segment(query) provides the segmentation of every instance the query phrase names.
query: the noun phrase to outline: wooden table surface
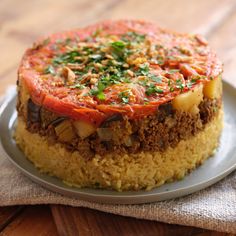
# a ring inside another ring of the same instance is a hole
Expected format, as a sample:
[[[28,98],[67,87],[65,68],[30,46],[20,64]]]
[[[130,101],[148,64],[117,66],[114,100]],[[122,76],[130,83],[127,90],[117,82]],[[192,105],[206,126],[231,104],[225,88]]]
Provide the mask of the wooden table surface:
[[[54,1],[40,0],[36,1],[30,0],[19,1],[15,0],[0,0],[0,94],[3,94],[8,85],[15,84],[17,67],[24,51],[36,39],[40,36],[54,32],[82,26],[104,19],[139,18],[153,21],[164,27],[170,28],[182,32],[197,32],[206,36],[224,63],[224,79],[236,86],[236,78],[234,74],[236,70],[236,0],[230,0],[148,0],[70,0],[60,0]],[[37,235],[126,235],[226,235],[228,234],[191,227],[172,225],[151,221],[141,220],[104,213],[89,209],[52,205],[43,206],[17,206],[0,208],[0,235],[14,235],[18,236]]]

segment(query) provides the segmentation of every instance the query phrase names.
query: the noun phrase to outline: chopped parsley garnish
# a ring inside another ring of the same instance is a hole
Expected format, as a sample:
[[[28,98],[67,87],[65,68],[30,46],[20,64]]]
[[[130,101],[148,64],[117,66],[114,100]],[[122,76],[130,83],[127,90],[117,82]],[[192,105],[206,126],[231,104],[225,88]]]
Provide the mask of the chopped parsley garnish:
[[[130,53],[130,50],[126,47],[127,45],[125,42],[121,41],[115,41],[110,44],[111,45],[112,53],[112,57],[113,55],[114,59],[116,59],[118,63],[124,63],[127,57]]]
[[[93,55],[89,55],[89,59],[90,58],[94,60],[100,60],[102,57],[102,55],[98,54],[91,54]]]
[[[95,96],[100,100],[105,100],[105,95],[103,91],[105,88],[106,87],[101,84],[98,84],[100,85],[96,88],[98,89],[91,89],[90,92],[91,95]]]
[[[129,103],[130,92],[131,91],[127,90],[125,91],[124,91],[120,93],[119,93],[118,97],[121,99],[122,103],[127,104]]]
[[[148,75],[149,73],[149,65],[146,63],[142,64],[141,64],[138,71],[138,75]]]
[[[131,42],[140,43],[144,41],[146,37],[146,35],[137,33],[135,32],[128,32],[122,36],[122,40],[126,42]]]
[[[193,83],[194,82],[191,81],[187,82],[186,86],[187,84],[187,88],[191,89],[193,85]]]
[[[151,80],[158,83],[162,83],[162,76],[151,75],[150,78]]]
[[[146,102],[150,101],[149,100],[149,99],[145,97],[143,100]]]
[[[164,65],[165,61],[164,62],[164,58],[160,57],[159,56],[156,60],[156,62],[160,65]]]
[[[72,63],[76,63],[81,61],[79,60],[81,59],[75,58],[80,56],[80,52],[75,50],[71,51],[70,51],[64,54],[58,56],[53,59],[53,63],[56,65],[65,64]]]
[[[148,79],[144,79],[146,80],[142,80],[138,81],[138,85],[139,84],[143,86],[146,87],[149,81]]]
[[[109,85],[110,85],[110,82],[109,77],[103,77],[97,84],[95,88],[90,90],[90,94],[97,97],[100,100],[105,100],[105,96],[104,92],[103,92],[105,88]]]
[[[124,42],[120,41],[116,41],[112,43],[111,42],[111,46],[115,51],[119,52],[123,50],[125,48],[126,44]]]
[[[191,80],[187,82],[186,87],[187,85],[187,88],[191,89],[194,84],[195,84],[198,79],[191,79]]]
[[[73,76],[73,82],[65,84],[70,88],[83,90],[82,89],[88,88],[87,96],[92,96],[101,101],[106,100],[106,92],[110,89],[109,86],[116,85],[118,89],[120,84],[125,84],[132,83],[137,84],[133,87],[137,90],[136,96],[142,95],[144,90],[147,97],[152,96],[156,98],[161,97],[168,91],[173,92],[177,90],[183,91],[185,87],[189,89],[195,84],[197,80],[202,77],[199,75],[192,75],[192,80],[188,79],[185,86],[185,82],[180,75],[180,70],[172,67],[168,67],[168,60],[172,60],[176,61],[178,56],[170,53],[165,55],[167,49],[161,45],[157,44],[150,45],[150,41],[146,41],[148,36],[134,32],[128,32],[120,36],[106,35],[102,36],[101,29],[97,29],[89,38],[81,41],[78,37],[75,42],[69,38],[57,41],[61,54],[55,55],[52,59],[53,65],[48,66],[43,73],[54,75],[66,66]],[[131,87],[127,85],[126,90],[121,87],[121,92],[109,101],[112,105],[119,102],[126,104],[130,103]],[[144,104],[148,104],[149,98],[143,98]],[[156,53],[152,54],[153,50]]]
[[[148,88],[147,88],[145,92],[147,96],[148,95],[149,96],[156,93],[161,94],[163,93],[163,90],[155,86],[155,84],[150,84]]]
[[[103,92],[100,92],[97,94],[97,98],[100,100],[105,100],[105,98],[106,98],[104,93]]]
[[[185,86],[179,78],[177,81],[176,79],[176,88],[180,89],[182,91],[183,90]]]
[[[50,74],[55,75],[56,74],[55,70],[53,66],[49,65],[45,70],[45,72],[44,70],[45,74]]]

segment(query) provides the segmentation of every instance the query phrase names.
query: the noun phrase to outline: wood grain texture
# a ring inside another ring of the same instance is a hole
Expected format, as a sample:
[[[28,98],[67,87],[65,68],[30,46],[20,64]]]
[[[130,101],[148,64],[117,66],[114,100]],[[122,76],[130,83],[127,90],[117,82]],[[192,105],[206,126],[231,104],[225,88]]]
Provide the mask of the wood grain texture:
[[[212,0],[208,1],[202,0],[167,0],[163,1],[159,0],[157,1],[153,0],[149,1],[137,0],[127,0],[129,1],[124,1],[111,11],[106,13],[106,17],[111,18],[141,18],[154,21],[160,25],[166,27],[182,32],[196,32],[201,33],[207,35],[212,29],[217,27],[225,17],[227,17],[230,12],[233,11],[236,3],[235,1],[228,0],[224,1]]]
[[[105,0],[101,1],[91,0],[78,0],[64,1],[66,0],[50,1],[45,0],[33,1],[27,0],[22,2],[15,7],[15,0],[1,0],[0,15],[0,47],[1,51],[0,62],[1,66],[0,73],[0,92],[1,94],[9,83],[15,84],[17,67],[25,49],[31,45],[38,37],[58,31],[83,26],[104,19],[113,18],[111,19],[124,18],[141,18],[157,22],[159,25],[181,31],[199,32],[207,35],[219,26],[221,21],[226,19],[228,15],[234,11],[236,3],[234,0],[224,0],[226,1],[212,0],[208,1],[202,0],[194,0],[190,1],[186,0],[168,0],[164,1],[160,0],[152,0],[148,1],[136,0]]]
[[[7,207],[1,207],[0,210],[0,231],[1,231],[12,221],[18,216],[23,209],[25,207],[19,206],[11,206]]]
[[[1,231],[0,236],[42,236],[40,235],[47,236],[56,236],[58,235],[57,230],[55,225],[50,211],[48,207],[49,206],[28,206],[17,217]]]
[[[209,39],[213,49],[214,47],[222,60],[224,64],[224,79],[236,87],[236,10],[235,13],[230,15],[227,21],[223,22],[223,23],[215,32],[210,35]]]
[[[43,0],[35,1],[31,1],[29,0],[23,1],[15,7],[15,0],[1,0],[0,17],[1,21],[0,25],[1,29],[0,34],[0,47],[1,51],[0,62],[1,67],[0,72],[0,94],[4,91],[8,83],[15,84],[17,68],[24,52],[37,38],[54,32],[78,27],[95,21],[96,17],[99,19],[107,9],[110,9],[119,1],[115,0],[108,0],[98,1],[94,0],[90,1],[84,0],[76,1],[78,0],[64,1],[66,0],[52,1]]]
[[[216,232],[192,227],[165,224],[153,221],[143,220],[127,217],[119,216],[94,210],[83,208],[77,208],[65,206],[55,205],[51,205],[52,214],[59,234],[65,236],[70,236],[79,235],[88,236],[92,235],[101,236],[119,236],[152,235],[164,236],[173,235],[177,236],[188,235],[206,235],[225,236],[230,234]]]

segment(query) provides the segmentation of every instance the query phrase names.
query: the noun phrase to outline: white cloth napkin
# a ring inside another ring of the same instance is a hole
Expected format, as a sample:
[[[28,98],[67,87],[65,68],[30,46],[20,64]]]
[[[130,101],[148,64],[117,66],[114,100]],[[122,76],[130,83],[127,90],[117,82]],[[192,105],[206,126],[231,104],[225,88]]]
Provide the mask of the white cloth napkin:
[[[33,182],[18,170],[0,153],[0,206],[34,204],[61,204],[80,207],[81,206],[111,213],[145,219],[160,221],[175,224],[185,225],[198,227],[230,233],[236,233],[236,172],[234,172],[218,183],[206,189],[182,198],[154,203],[137,205],[117,205],[101,204],[84,201],[77,198],[66,197],[48,190]],[[14,88],[12,86],[7,93],[11,94]]]

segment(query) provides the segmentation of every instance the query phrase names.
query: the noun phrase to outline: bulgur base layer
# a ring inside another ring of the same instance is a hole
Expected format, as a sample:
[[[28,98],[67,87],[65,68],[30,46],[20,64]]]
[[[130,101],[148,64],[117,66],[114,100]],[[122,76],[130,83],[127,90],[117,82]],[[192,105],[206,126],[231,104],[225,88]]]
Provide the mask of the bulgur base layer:
[[[16,142],[23,151],[28,159],[34,163],[37,168],[41,171],[60,178],[67,184],[79,187],[87,187],[113,189],[120,191],[129,190],[135,190],[144,189],[149,190],[168,182],[181,179],[192,170],[202,163],[213,154],[218,145],[223,123],[223,111],[221,109],[213,120],[206,124],[204,129],[188,139],[180,141],[175,148],[168,147],[164,152],[145,152],[126,154],[108,154],[101,156],[97,154],[91,159],[84,158],[78,151],[70,152],[60,143],[53,144],[49,144],[46,137],[38,134],[29,132],[26,128],[25,122],[19,117],[15,135]]]

